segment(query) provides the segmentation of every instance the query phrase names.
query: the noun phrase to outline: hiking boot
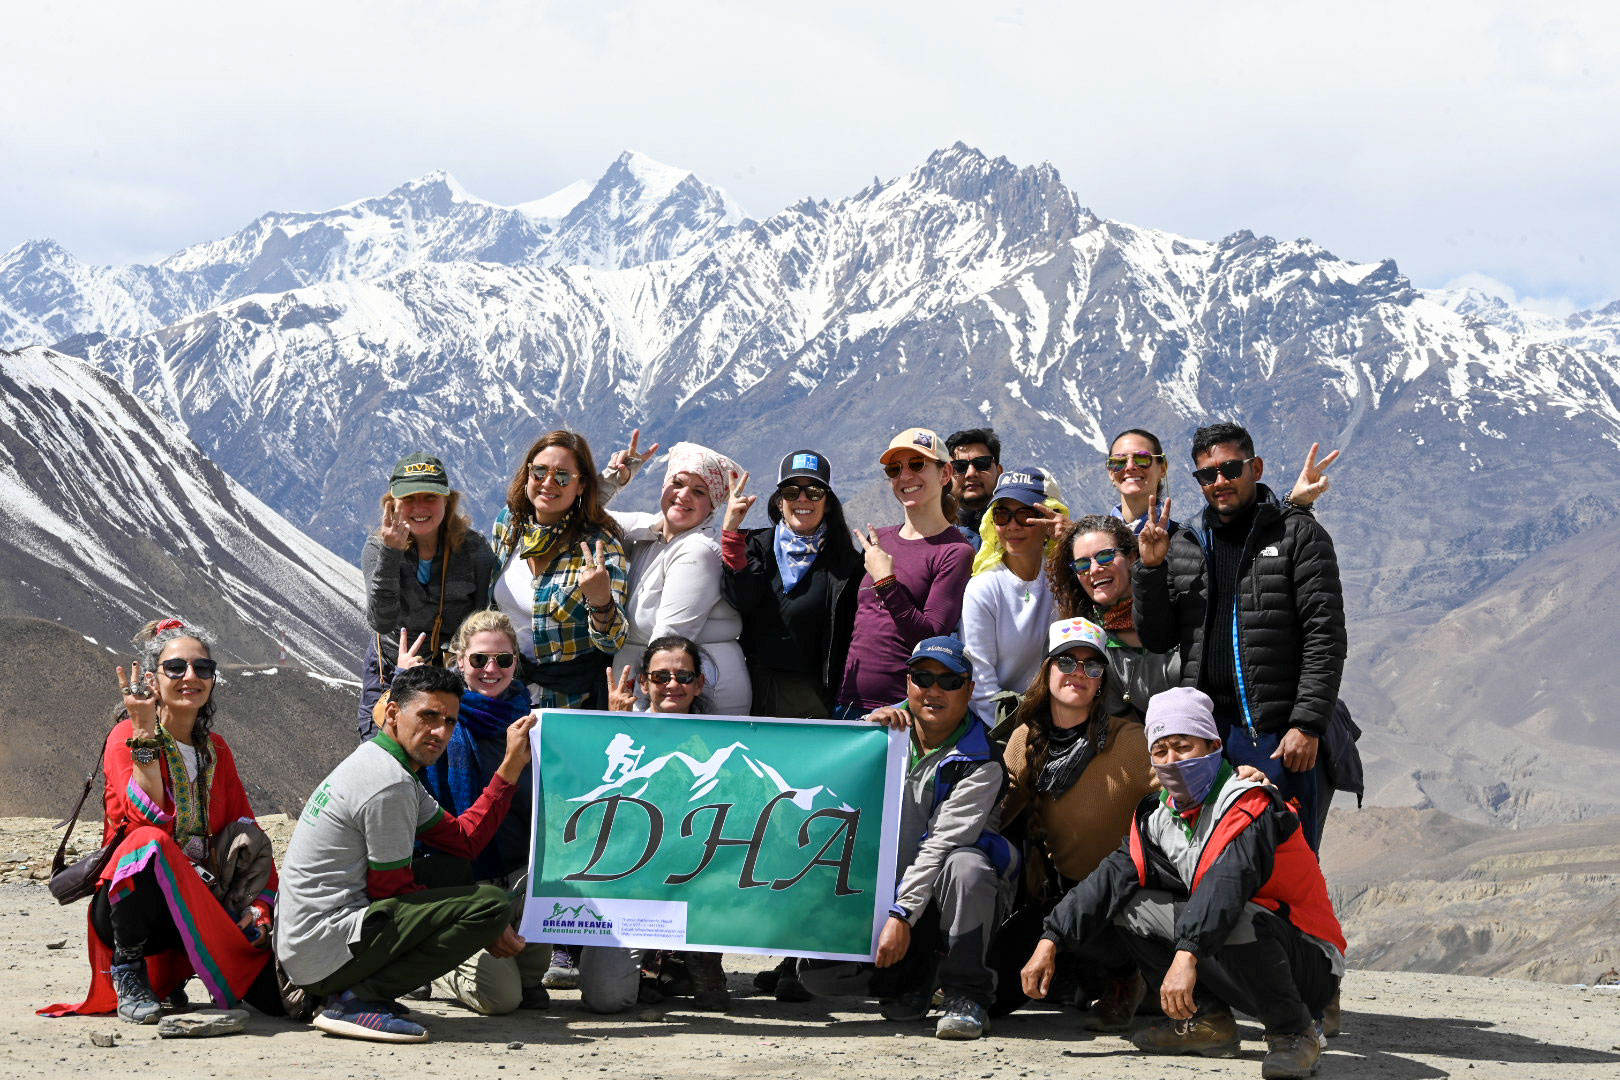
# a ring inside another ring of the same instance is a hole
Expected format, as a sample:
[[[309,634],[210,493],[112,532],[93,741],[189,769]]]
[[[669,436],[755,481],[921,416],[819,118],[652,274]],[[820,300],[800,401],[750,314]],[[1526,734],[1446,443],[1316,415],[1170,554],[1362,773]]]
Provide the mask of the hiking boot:
[[[1342,1030],[1342,1022],[1340,1000],[1340,992],[1336,989],[1332,997],[1325,1008],[1321,1023],[1324,1036],[1329,1039],[1338,1037]]]
[[[149,982],[145,960],[141,960],[111,965],[110,972],[118,1000],[118,1015],[122,1021],[138,1024],[154,1024],[159,1021],[163,1006],[156,996]]]
[[[429,1039],[427,1028],[394,1014],[385,1002],[361,1000],[350,991],[345,991],[329,1000],[325,1008],[314,1016],[312,1023],[316,1028],[336,1036],[383,1042],[424,1042]]]
[[[781,960],[774,968],[757,973],[753,976],[752,983],[754,989],[764,994],[774,994],[780,980],[783,975],[796,970],[797,958],[789,957]]]
[[[651,969],[653,973],[657,990],[664,998],[685,997],[692,996],[696,990],[692,967],[680,955],[670,952],[659,952],[653,960]]]
[[[554,947],[551,961],[542,979],[542,986],[548,990],[573,990],[579,987],[579,974],[575,959],[571,950],[561,947]]]
[[[914,1022],[924,1020],[928,1014],[933,1000],[933,990],[929,988],[920,988],[904,992],[897,997],[885,1001],[880,1004],[880,1013],[885,1019],[895,1022]]]
[[[1321,1051],[1316,1032],[1314,1028],[1303,1033],[1267,1035],[1268,1051],[1262,1062],[1261,1073],[1263,1080],[1303,1080],[1315,1074]]]
[[[701,1011],[725,1012],[729,1010],[730,998],[726,975],[723,969],[723,955],[719,953],[697,952],[687,952],[687,966],[692,973],[693,991],[693,1007]]]
[[[808,1002],[814,999],[814,995],[801,981],[796,971],[789,971],[781,975],[774,989],[774,996],[777,1001],[787,1003],[801,1003]]]
[[[519,1005],[519,1009],[532,1010],[547,1009],[550,1004],[550,995],[543,985],[534,984],[522,988]]]
[[[1131,1041],[1142,1052],[1155,1054],[1192,1054],[1209,1057],[1230,1057],[1238,1055],[1240,1039],[1235,1022],[1229,1011],[1223,1009],[1196,1015],[1188,1020],[1176,1020],[1166,1017],[1141,1027],[1131,1034]]]
[[[1146,985],[1141,975],[1134,971],[1127,977],[1111,977],[1104,995],[1082,1019],[1082,1025],[1086,1030],[1105,1033],[1121,1033],[1129,1030],[1138,1007],[1146,993]]]
[[[986,1007],[959,993],[949,992],[945,996],[943,1014],[936,1026],[936,1038],[951,1040],[975,1040],[990,1031],[990,1022]]]

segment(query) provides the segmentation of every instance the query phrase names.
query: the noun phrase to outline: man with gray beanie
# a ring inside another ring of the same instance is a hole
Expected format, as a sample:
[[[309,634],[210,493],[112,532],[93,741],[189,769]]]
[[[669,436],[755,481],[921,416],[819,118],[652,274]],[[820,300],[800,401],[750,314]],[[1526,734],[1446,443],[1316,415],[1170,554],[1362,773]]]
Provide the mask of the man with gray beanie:
[[[1022,972],[1025,994],[1040,999],[1049,991],[1059,947],[1079,947],[1111,924],[1121,927],[1146,979],[1159,984],[1164,1019],[1138,1028],[1131,1039],[1144,1052],[1228,1057],[1240,1052],[1232,1008],[1261,1020],[1269,1048],[1260,1073],[1267,1080],[1313,1076],[1323,1043],[1319,1021],[1343,976],[1345,943],[1315,854],[1306,843],[1299,819],[1270,784],[1240,777],[1224,757],[1210,698],[1197,689],[1180,686],[1151,699],[1144,724],[1153,768],[1164,788],[1141,801],[1122,846],[1064,898],[1047,919],[1044,935]]]

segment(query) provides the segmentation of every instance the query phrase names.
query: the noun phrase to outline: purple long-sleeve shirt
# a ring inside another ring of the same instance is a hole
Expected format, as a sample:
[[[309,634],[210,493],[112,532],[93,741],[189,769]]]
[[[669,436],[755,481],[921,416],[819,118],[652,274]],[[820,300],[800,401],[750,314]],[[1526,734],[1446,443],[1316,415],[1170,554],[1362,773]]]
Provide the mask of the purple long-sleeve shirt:
[[[964,592],[971,573],[974,550],[954,526],[923,540],[901,538],[899,525],[877,529],[879,544],[893,557],[896,584],[882,590],[874,589],[871,575],[862,577],[852,639],[839,698],[840,704],[855,704],[867,709],[894,704],[905,697],[905,664],[917,643],[931,636],[954,633],[960,620]]]

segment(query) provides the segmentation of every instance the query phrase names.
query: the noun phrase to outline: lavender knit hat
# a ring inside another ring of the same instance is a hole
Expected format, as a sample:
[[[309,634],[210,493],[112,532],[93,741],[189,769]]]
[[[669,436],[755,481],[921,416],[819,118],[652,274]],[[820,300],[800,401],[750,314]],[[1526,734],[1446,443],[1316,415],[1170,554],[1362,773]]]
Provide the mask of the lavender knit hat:
[[[1158,693],[1150,699],[1144,723],[1146,739],[1150,747],[1164,736],[1181,734],[1213,741],[1220,739],[1212,713],[1213,701],[1205,694],[1193,687],[1176,687]]]

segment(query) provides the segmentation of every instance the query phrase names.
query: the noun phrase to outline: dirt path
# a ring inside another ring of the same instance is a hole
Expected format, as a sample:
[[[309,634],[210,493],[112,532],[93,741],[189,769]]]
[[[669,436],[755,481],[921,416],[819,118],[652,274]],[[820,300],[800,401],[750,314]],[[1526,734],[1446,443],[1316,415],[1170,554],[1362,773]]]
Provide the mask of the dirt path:
[[[574,993],[559,993],[545,1012],[484,1019],[441,1001],[421,1004],[434,1041],[421,1046],[389,1047],[329,1038],[306,1026],[254,1015],[246,1035],[191,1042],[158,1040],[154,1028],[122,1024],[112,1017],[45,1019],[32,1014],[43,1003],[77,999],[87,983],[84,904],[61,909],[40,884],[0,883],[0,959],[7,989],[0,1010],[0,1076],[50,1080],[83,1074],[135,1077],[260,1078],[315,1075],[370,1080],[515,1076],[671,1080],[719,1077],[837,1077],[842,1080],[937,1076],[949,1080],[1009,1080],[1020,1077],[1256,1077],[1263,1044],[1254,1025],[1247,1025],[1243,1058],[1230,1061],[1140,1058],[1123,1038],[1086,1035],[1071,1014],[1044,1007],[1001,1020],[993,1036],[972,1044],[933,1040],[930,1026],[892,1026],[858,1003],[783,1005],[762,997],[740,997],[727,1017],[658,1009],[627,1018],[599,1018],[582,1010]],[[1595,1080],[1620,1074],[1620,994],[1517,981],[1393,973],[1351,972],[1343,993],[1346,1032],[1323,1059],[1324,1076],[1403,1080],[1458,1075],[1477,1080]],[[761,962],[733,956],[732,992],[743,993]],[[117,1033],[118,1045],[104,1049],[91,1045],[92,1033]]]

